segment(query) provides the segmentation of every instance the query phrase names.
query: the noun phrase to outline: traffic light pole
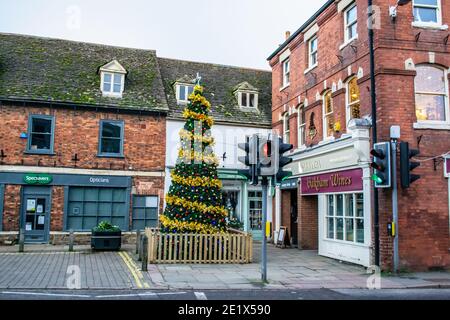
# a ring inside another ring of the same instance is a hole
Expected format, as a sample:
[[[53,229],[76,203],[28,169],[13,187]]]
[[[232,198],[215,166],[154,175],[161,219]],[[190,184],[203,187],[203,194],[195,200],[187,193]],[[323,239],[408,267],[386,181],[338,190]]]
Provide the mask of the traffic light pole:
[[[393,252],[394,250],[393,259],[393,269],[394,273],[398,273],[399,261],[399,256],[398,233],[398,197],[397,190],[398,192],[397,175],[397,139],[391,139],[392,159],[392,207],[393,215],[394,231],[394,235]]]
[[[262,177],[262,233],[262,248],[261,271],[261,276],[262,282],[267,282],[267,244],[266,234],[267,212],[267,203],[268,185],[268,181],[267,177]]]

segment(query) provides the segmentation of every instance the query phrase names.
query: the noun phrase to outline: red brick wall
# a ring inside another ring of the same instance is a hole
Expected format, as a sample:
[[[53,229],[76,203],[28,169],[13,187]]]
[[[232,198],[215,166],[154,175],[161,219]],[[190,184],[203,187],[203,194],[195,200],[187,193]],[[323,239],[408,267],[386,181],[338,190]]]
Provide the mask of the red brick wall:
[[[414,78],[416,72],[405,70],[405,60],[410,58],[417,64],[433,62],[428,52],[433,51],[435,64],[447,70],[450,66],[450,42],[444,43],[449,30],[428,30],[410,26],[413,19],[411,3],[398,8],[398,17],[395,23],[390,20],[388,7],[393,4],[391,0],[374,0],[374,4],[380,7],[381,28],[375,30],[375,52],[377,92],[377,113],[378,141],[388,141],[390,125],[401,125],[402,141],[409,141],[412,148],[417,148],[417,140],[421,137],[420,148],[422,159],[433,157],[450,151],[450,130],[424,130],[414,129],[412,124],[416,122],[415,109]],[[361,113],[363,117],[371,114],[370,84],[369,79],[368,34],[366,27],[367,1],[356,0],[358,8],[358,29],[359,39],[354,42],[352,47],[339,48],[343,41],[343,14],[338,12],[334,3],[318,17],[319,31],[319,66],[305,75],[307,50],[301,34],[288,45],[291,51],[290,60],[291,65],[290,86],[281,91],[282,68],[278,55],[270,61],[273,72],[272,104],[274,128],[282,132],[282,124],[279,120],[282,114],[298,105],[298,96],[302,103],[307,97],[306,118],[307,133],[310,125],[310,115],[314,111],[317,134],[313,139],[307,135],[307,146],[315,145],[322,140],[322,97],[317,102],[316,93],[321,94],[341,79],[344,83],[349,79],[348,67],[356,75],[361,67],[364,73],[358,81],[361,97]],[[450,265],[450,254],[448,192],[447,180],[443,176],[442,163],[434,170],[433,161],[428,161],[415,171],[423,177],[407,190],[399,190],[399,220],[400,262],[402,268],[417,270]],[[382,268],[389,269],[392,265],[392,238],[387,235],[386,225],[392,219],[391,190],[380,190],[380,239]],[[344,90],[336,92],[333,96],[335,121],[340,121],[342,129],[340,133],[335,133],[336,139],[346,130],[345,121],[345,85]],[[450,2],[442,1],[443,24],[450,25]],[[290,125],[291,142],[297,147],[297,125]],[[304,201],[299,199],[299,209]],[[301,222],[298,227],[302,232]]]
[[[299,248],[309,250],[318,250],[318,196],[301,196],[301,191],[299,188],[298,209],[298,222]]]
[[[4,192],[4,204],[3,227],[3,231],[16,231],[19,229],[20,205],[20,193],[21,187],[14,185],[6,185]]]
[[[78,110],[47,108],[0,105],[0,116],[2,123],[0,130],[0,147],[8,157],[4,159],[4,164],[17,165],[33,165],[67,167],[73,167],[75,163],[71,160],[76,152],[80,160],[77,164],[77,168],[89,168],[127,170],[131,167],[134,170],[164,170],[165,162],[165,117],[145,115],[134,115]],[[20,138],[20,134],[28,130],[28,118],[30,114],[54,115],[56,120],[55,131],[54,156],[42,155],[25,155],[27,141]],[[125,124],[124,137],[124,159],[116,158],[105,158],[97,157],[98,149],[99,123],[101,119],[124,120]]]
[[[52,202],[51,206],[50,225],[50,231],[63,231],[64,225],[64,187],[60,186],[53,186],[52,189]]]
[[[281,191],[282,196],[281,209],[281,226],[284,226],[288,228],[289,233],[290,237],[292,232],[291,227],[291,218],[290,214],[291,200],[291,194],[289,190],[285,190]]]

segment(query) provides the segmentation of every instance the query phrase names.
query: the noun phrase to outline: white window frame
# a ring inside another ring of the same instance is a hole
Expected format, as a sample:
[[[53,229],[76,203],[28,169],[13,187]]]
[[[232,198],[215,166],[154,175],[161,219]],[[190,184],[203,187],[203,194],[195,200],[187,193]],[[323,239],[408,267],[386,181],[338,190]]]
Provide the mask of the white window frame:
[[[290,143],[290,127],[289,118],[289,114],[287,111],[283,116],[283,139],[284,143]],[[289,139],[286,138],[289,136]]]
[[[258,106],[258,94],[257,92],[249,91],[238,91],[237,97],[238,99],[238,103],[239,107],[243,108],[256,109]],[[247,105],[243,105],[242,102],[242,96],[245,95],[247,96]],[[253,95],[254,95],[255,98],[253,106],[250,106],[250,96]]]
[[[310,70],[317,66],[318,64],[318,37],[319,36],[315,35],[308,41],[308,70]],[[314,41],[317,41],[316,51],[312,51],[312,45]],[[313,62],[313,58],[314,54],[316,56],[316,60],[314,64]]]
[[[417,89],[416,83],[416,79],[414,79],[414,88],[415,102],[416,100],[417,94],[434,95],[439,95],[444,96],[445,121],[428,120],[419,120],[418,118],[416,124],[418,128],[421,124],[426,125],[438,125],[450,126],[450,114],[449,105],[450,105],[449,98],[449,82],[448,77],[449,71],[434,64],[422,64],[416,66],[416,70],[421,67],[430,67],[435,68],[443,72],[444,82],[444,93],[427,92],[419,91]],[[416,112],[416,102],[415,107],[414,112]]]
[[[360,113],[361,111],[361,95],[359,96],[359,100],[354,102],[350,102],[351,99],[350,94],[350,82],[358,78],[356,76],[349,79],[346,84],[346,124],[347,132],[348,132],[352,131],[348,129],[348,125],[350,121],[350,120],[354,119],[352,117],[351,107],[356,104],[359,103],[360,107]]]
[[[344,12],[344,42],[345,44],[350,42],[358,38],[358,29],[357,31],[358,25],[358,21],[357,14],[358,14],[356,2],[355,2],[347,8]],[[356,9],[356,18],[353,22],[349,23],[347,15],[350,10],[353,10],[351,9]],[[349,32],[351,27],[356,24],[356,35],[355,35],[351,38],[349,38]]]
[[[101,91],[103,95],[104,96],[121,98],[123,94],[124,88],[125,74],[116,72],[112,72],[102,71],[101,74]],[[116,76],[121,76],[120,92],[114,92],[114,81]],[[110,85],[111,85],[109,92],[104,90],[105,79],[105,75],[107,74],[111,76],[111,81]]]
[[[329,194],[325,195],[325,215],[324,213],[325,221],[325,230],[324,239],[344,243],[362,245],[366,244],[366,237],[365,230],[366,226],[365,213],[365,201],[363,192],[352,192],[350,193]],[[346,222],[347,219],[353,219],[353,241],[346,240],[347,233],[346,227],[347,229]],[[364,237],[363,242],[357,242],[357,228],[356,228],[358,219],[363,221],[363,231]],[[343,234],[343,239],[337,239],[337,220],[342,218],[343,222],[343,226],[342,230]],[[337,216],[337,198],[340,194],[343,198],[342,216]],[[362,202],[363,216],[357,216],[357,209],[358,195],[362,195]],[[347,208],[347,200],[348,196],[352,196],[353,200],[353,204],[352,208],[353,212],[353,216],[348,215]],[[330,238],[328,233],[329,229],[329,219],[333,219],[333,238]],[[330,215],[329,208],[329,197],[333,197],[333,213]]]
[[[413,1],[413,6],[412,4],[413,12],[413,26],[424,27],[441,27],[442,25],[442,5],[441,0],[437,0],[437,5],[433,5],[419,4],[414,0]],[[416,21],[415,10],[417,8],[422,8],[435,9],[436,11],[437,22],[428,22]]]
[[[282,84],[282,88],[284,88],[290,85],[290,59],[288,58],[282,62],[283,74]]]
[[[335,137],[332,135],[328,135],[328,129],[327,131],[328,125],[328,118],[330,115],[334,115],[334,109],[333,100],[331,96],[331,102],[332,112],[328,113],[326,113],[326,96],[329,94],[331,94],[331,91],[327,91],[323,94],[322,98],[323,100],[322,104],[323,112],[322,111],[323,117],[322,121],[323,129],[323,140],[327,140],[332,139]]]
[[[304,105],[300,105],[297,110],[298,115],[297,120],[298,130],[298,139],[297,143],[299,148],[306,146],[306,119],[302,116],[304,115],[306,118],[306,114],[303,114],[303,111],[305,106]]]
[[[180,91],[181,86],[188,88],[192,88],[192,93],[194,89],[194,85],[192,84],[181,83],[177,83],[176,86],[176,98],[178,103],[180,103],[187,104],[189,101],[189,90],[186,90],[185,93],[185,97],[182,97],[180,96],[181,90]]]

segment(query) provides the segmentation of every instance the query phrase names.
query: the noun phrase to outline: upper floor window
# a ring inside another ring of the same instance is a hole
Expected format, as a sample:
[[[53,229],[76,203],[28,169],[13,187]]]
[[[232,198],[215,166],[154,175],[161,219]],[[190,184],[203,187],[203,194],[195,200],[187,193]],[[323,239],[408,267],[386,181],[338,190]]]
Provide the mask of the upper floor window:
[[[118,97],[122,97],[123,91],[124,93],[125,76],[127,72],[124,67],[120,65],[120,63],[116,60],[114,60],[100,68],[101,76],[101,89],[103,96]]]
[[[346,118],[347,124],[352,119],[357,119],[361,117],[360,110],[360,90],[357,81],[357,77],[353,77],[347,84],[346,111]]]
[[[283,116],[283,137],[284,143],[290,143],[290,127],[289,118],[289,114],[287,111]]]
[[[288,58],[287,60],[283,61],[283,87],[285,87],[289,85],[290,83],[290,61]]]
[[[323,100],[323,135],[324,139],[331,137],[333,137],[334,127],[334,114],[332,98],[332,93],[331,91],[327,91],[324,95]]]
[[[441,0],[413,0],[414,17],[414,21],[417,23],[427,24],[434,25],[442,25],[441,4]]]
[[[355,3],[347,9],[344,13],[345,38],[345,42],[348,42],[358,37],[357,28],[357,8],[356,3]]]
[[[250,107],[252,108],[257,107],[257,102],[258,96],[256,93],[244,92],[239,92],[239,106],[242,107]]]
[[[306,145],[306,117],[305,110],[304,106],[300,105],[298,109],[298,147],[300,147]]]
[[[124,121],[108,120],[101,120],[100,123],[99,148],[99,156],[123,157],[124,128]]]
[[[183,103],[187,103],[189,100],[189,96],[193,93],[194,89],[194,86],[189,84],[179,84],[176,86],[177,94],[177,101]]]
[[[309,68],[311,68],[317,65],[318,63],[318,40],[317,36],[316,36],[309,40],[308,47],[308,52],[309,52],[308,56]]]
[[[32,153],[47,154],[51,154],[53,153],[55,120],[53,116],[41,115],[30,115],[29,119],[28,130],[28,137],[27,152]]]
[[[447,122],[449,118],[448,82],[447,71],[432,65],[421,65],[416,66],[415,89],[416,110],[417,122],[433,122],[438,123],[443,122]]]

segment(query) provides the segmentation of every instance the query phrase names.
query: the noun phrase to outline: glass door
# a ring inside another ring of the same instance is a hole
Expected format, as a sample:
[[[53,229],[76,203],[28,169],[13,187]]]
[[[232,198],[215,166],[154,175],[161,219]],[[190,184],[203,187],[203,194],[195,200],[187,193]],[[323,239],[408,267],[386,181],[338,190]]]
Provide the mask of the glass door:
[[[23,214],[23,228],[25,232],[25,242],[45,243],[48,241],[49,225],[48,226],[49,221],[50,205],[49,196],[41,195],[24,195]]]
[[[262,191],[249,191],[249,220],[250,230],[253,235],[253,238],[258,240],[262,239]]]

